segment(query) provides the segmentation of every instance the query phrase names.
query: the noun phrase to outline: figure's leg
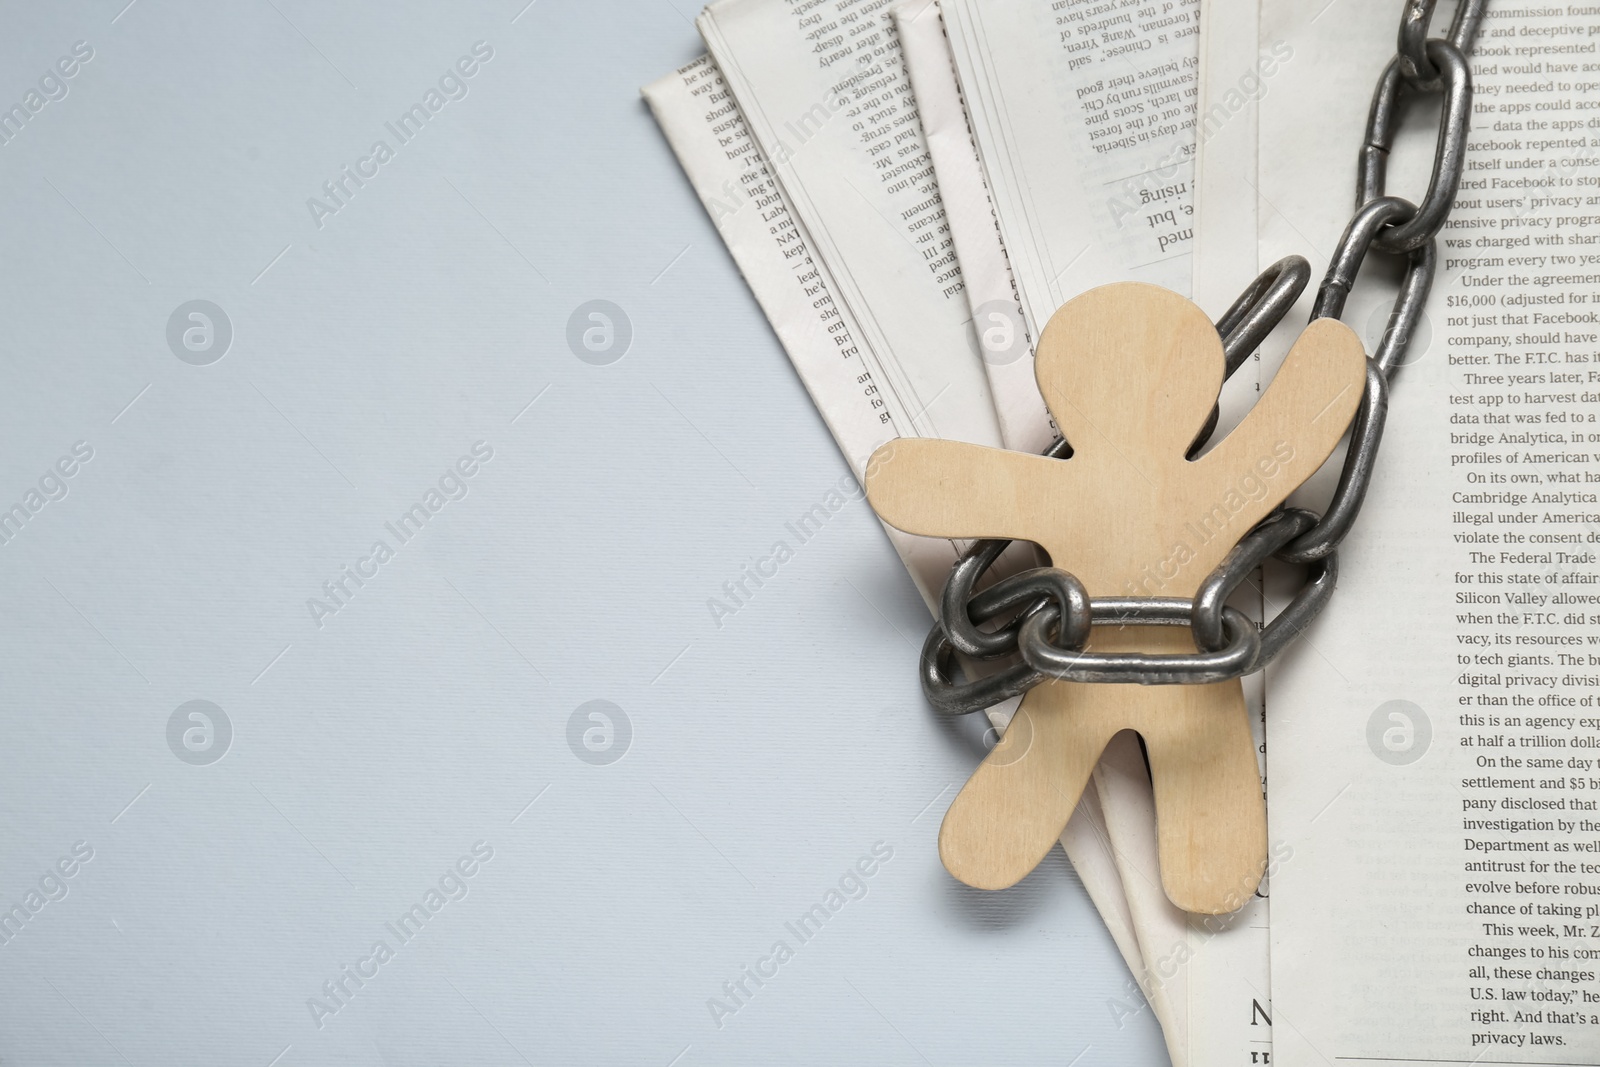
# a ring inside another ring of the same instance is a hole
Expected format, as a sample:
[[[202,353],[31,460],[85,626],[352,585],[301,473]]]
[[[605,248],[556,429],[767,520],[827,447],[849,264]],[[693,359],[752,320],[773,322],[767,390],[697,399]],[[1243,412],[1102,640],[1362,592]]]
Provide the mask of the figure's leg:
[[[1162,879],[1169,899],[1186,911],[1218,915],[1239,909],[1254,893],[1265,869],[1267,856],[1266,816],[1254,743],[1240,683],[1236,680],[1210,685],[1180,685],[1161,687],[1172,700],[1160,709],[1152,708],[1140,725],[1150,761],[1157,815]]]
[[[1165,685],[1042,683],[1026,696],[1011,726],[955,799],[940,831],[940,854],[949,872],[976,888],[1003,889],[1021,880],[1041,861],[1064,828],[1103,749],[1117,731],[1131,728],[1145,737],[1153,779],[1163,887],[1174,904],[1187,911],[1216,915],[1239,909],[1256,889],[1266,865],[1266,819],[1255,750],[1239,681],[1207,685]],[[1170,631],[1143,634],[1132,628],[1097,638],[1096,645],[1114,652],[1142,646],[1155,651],[1193,651],[1186,635]]]
[[[944,820],[939,837],[940,854],[947,869],[960,880],[979,889],[1004,889],[1018,882],[1038,865],[1063,832],[1106,742],[1118,727],[1095,716],[1084,717],[1082,705],[1096,687],[1046,681],[1027,694],[1006,732],[955,799]]]

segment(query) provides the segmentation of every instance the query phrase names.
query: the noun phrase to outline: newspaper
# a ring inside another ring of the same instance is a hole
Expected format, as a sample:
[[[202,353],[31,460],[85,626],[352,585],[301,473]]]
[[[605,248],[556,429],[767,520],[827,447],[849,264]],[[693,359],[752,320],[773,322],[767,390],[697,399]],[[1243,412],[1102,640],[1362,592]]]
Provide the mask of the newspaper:
[[[1347,1062],[1592,1064],[1600,1060],[1600,666],[1600,502],[1600,386],[1600,145],[1591,116],[1600,110],[1600,8],[1587,5],[1490,5],[1471,62],[1476,93],[1461,192],[1438,242],[1439,273],[1391,396],[1381,458],[1359,522],[1340,548],[1340,590],[1322,616],[1269,674],[1274,1055],[1279,1067]],[[1328,8],[1269,0],[1261,4],[1260,41],[1292,40],[1295,56],[1259,101],[1260,258],[1300,252],[1320,270],[1347,220],[1369,96],[1394,49],[1397,6],[1389,0],[1345,0]],[[1411,109],[1394,152],[1388,190],[1416,202],[1429,177],[1437,110]],[[1373,256],[1344,318],[1371,342],[1381,333],[1395,278]],[[1453,12],[1440,4],[1434,35]]]
[[[1209,0],[1201,9],[1199,98],[1194,186],[1195,233],[1192,249],[1192,299],[1215,319],[1221,316],[1240,291],[1243,282],[1261,270],[1253,235],[1257,232],[1256,209],[1257,102],[1279,65],[1293,57],[1292,45],[1280,40],[1264,54],[1259,47],[1257,0]]]
[[[891,10],[966,287],[967,300],[1006,447],[1019,451],[1042,452],[1058,435],[1034,379],[1033,344],[999,230],[999,225],[959,88],[937,0],[909,0]]]
[[[1187,293],[1192,222],[1191,189],[1199,0],[1174,0],[1117,7],[1091,0],[946,0],[941,9],[1028,323],[1034,337],[1056,308],[1078,292],[1112,281],[1141,280]]]
[[[836,298],[854,313],[861,342],[884,371],[879,386],[897,393],[920,434],[999,446],[1001,438],[982,363],[975,350],[961,272],[895,38],[883,4],[831,0],[797,9],[765,0],[721,0],[706,8],[696,22],[751,131],[807,232],[815,257],[833,273]]]
[[[875,385],[872,369],[858,341],[854,316],[836,299],[832,274],[811,252],[808,235],[757,147],[713,60],[706,55],[644,88],[643,95],[858,480],[873,449],[908,430],[911,423]],[[1081,805],[1063,833],[1062,844],[1126,963],[1135,974],[1142,973],[1142,961],[1097,801]],[[912,537],[884,527],[931,609],[956,554],[951,542]],[[990,710],[991,722],[1003,729],[1017,701]]]

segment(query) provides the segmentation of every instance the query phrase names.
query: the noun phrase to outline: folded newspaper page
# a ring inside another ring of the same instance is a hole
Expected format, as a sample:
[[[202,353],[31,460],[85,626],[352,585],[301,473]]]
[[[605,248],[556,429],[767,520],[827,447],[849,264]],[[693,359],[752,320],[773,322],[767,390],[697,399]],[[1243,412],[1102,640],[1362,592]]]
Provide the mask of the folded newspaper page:
[[[1257,101],[1268,89],[1278,67],[1293,58],[1293,45],[1284,40],[1273,41],[1263,50],[1259,38],[1258,0],[1210,0],[1201,7],[1199,108],[1197,121],[1193,201],[1195,220],[1192,254],[1192,299],[1214,318],[1220,317],[1237,296],[1242,280],[1253,276],[1268,264],[1259,263],[1255,240],[1258,199],[1256,185]]]
[[[901,435],[910,425],[877,388],[854,331],[854,317],[835,299],[832,275],[812,254],[804,226],[797,220],[710,57],[702,57],[642,90],[679,160],[855,474],[862,478],[870,452],[885,441]],[[1139,975],[1143,965],[1097,802],[1081,805],[1063,834],[1063,846],[1131,971]],[[931,608],[957,551],[951,542],[912,537],[884,527]],[[990,710],[991,721],[1003,728],[1017,701]]]
[[[1059,436],[1044,404],[1033,372],[1033,344],[999,230],[999,224],[973,137],[936,0],[908,0],[891,10],[902,53],[966,287],[967,301],[1006,447],[1020,451],[1041,452]]]
[[[1199,0],[1172,0],[1139,6],[1119,6],[1088,0],[944,0],[942,10],[1010,260],[1034,336],[1057,307],[1081,291],[1110,281],[1139,280],[1186,292],[1189,284],[1188,250],[1192,235],[1191,184]]]
[[[832,0],[796,12],[788,4],[763,0],[722,0],[707,7],[696,22],[738,105],[809,236],[815,256],[833,273],[837,299],[854,313],[862,341],[885,372],[879,387],[894,388],[923,434],[999,446],[999,428],[980,359],[974,348],[962,278],[913,100],[884,4],[869,13],[844,0]]]

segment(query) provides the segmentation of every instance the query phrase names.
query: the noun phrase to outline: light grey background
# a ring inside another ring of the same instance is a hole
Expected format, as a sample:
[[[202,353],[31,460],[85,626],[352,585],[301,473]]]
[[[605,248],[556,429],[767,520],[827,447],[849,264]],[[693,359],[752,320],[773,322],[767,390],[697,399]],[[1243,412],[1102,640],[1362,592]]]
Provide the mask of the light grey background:
[[[686,5],[568,0],[378,3],[8,2],[0,11],[0,106],[17,102],[82,40],[94,57],[1,148],[0,510],[22,503],[57,459],[85,441],[94,454],[0,551],[4,713],[0,768],[0,909],[21,904],[78,841],[94,855],[0,947],[0,1065],[247,1065],[920,1063],[1157,1064],[1166,1060],[1147,1010],[1119,1025],[1112,1007],[1139,1004],[1109,938],[1059,852],[1018,889],[990,896],[958,886],[939,866],[934,839],[945,805],[983,751],[977,723],[941,728],[919,698],[913,662],[929,618],[864,503],[852,503],[719,629],[706,605],[847,471],[636,91],[701,51]],[[623,307],[635,336],[621,361],[595,367],[568,350],[568,315],[593,298]],[[197,298],[224,308],[235,336],[220,362],[191,366],[167,347],[168,316]],[[623,708],[633,732],[623,759],[595,766],[568,747],[568,717],[596,698]],[[214,701],[233,727],[225,756],[197,766],[168,748],[168,718],[189,700]],[[479,440],[494,456],[409,544],[385,531]],[[480,40],[494,55],[407,145],[385,130]],[[807,945],[785,930],[880,840],[894,855]],[[494,854],[406,945],[386,929],[482,840]],[[396,155],[319,228],[305,202],[382,138]],[[396,554],[319,628],[306,602],[382,537]],[[718,1029],[706,1004],[782,938],[796,954]],[[395,955],[318,1028],[307,1002],[381,938]]]

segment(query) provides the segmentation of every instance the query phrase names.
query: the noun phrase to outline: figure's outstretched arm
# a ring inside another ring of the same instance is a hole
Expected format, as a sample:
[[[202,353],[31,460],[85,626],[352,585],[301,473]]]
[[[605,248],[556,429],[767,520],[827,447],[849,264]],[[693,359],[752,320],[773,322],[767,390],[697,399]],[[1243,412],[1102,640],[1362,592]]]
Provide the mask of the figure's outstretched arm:
[[[911,534],[959,538],[1000,537],[1034,539],[1041,501],[1062,492],[1071,462],[944,439],[900,438],[881,446],[869,460],[865,482],[870,503],[884,522]]]
[[[1245,420],[1211,451],[1192,464],[1193,475],[1204,480],[1214,496],[1241,489],[1242,479],[1252,478],[1241,495],[1253,498],[1257,482],[1267,488],[1262,498],[1247,500],[1242,530],[1263,518],[1326,461],[1349,425],[1359,405],[1364,386],[1367,361],[1359,338],[1348,327],[1334,319],[1318,319],[1309,324],[1294,344],[1275,378]]]

